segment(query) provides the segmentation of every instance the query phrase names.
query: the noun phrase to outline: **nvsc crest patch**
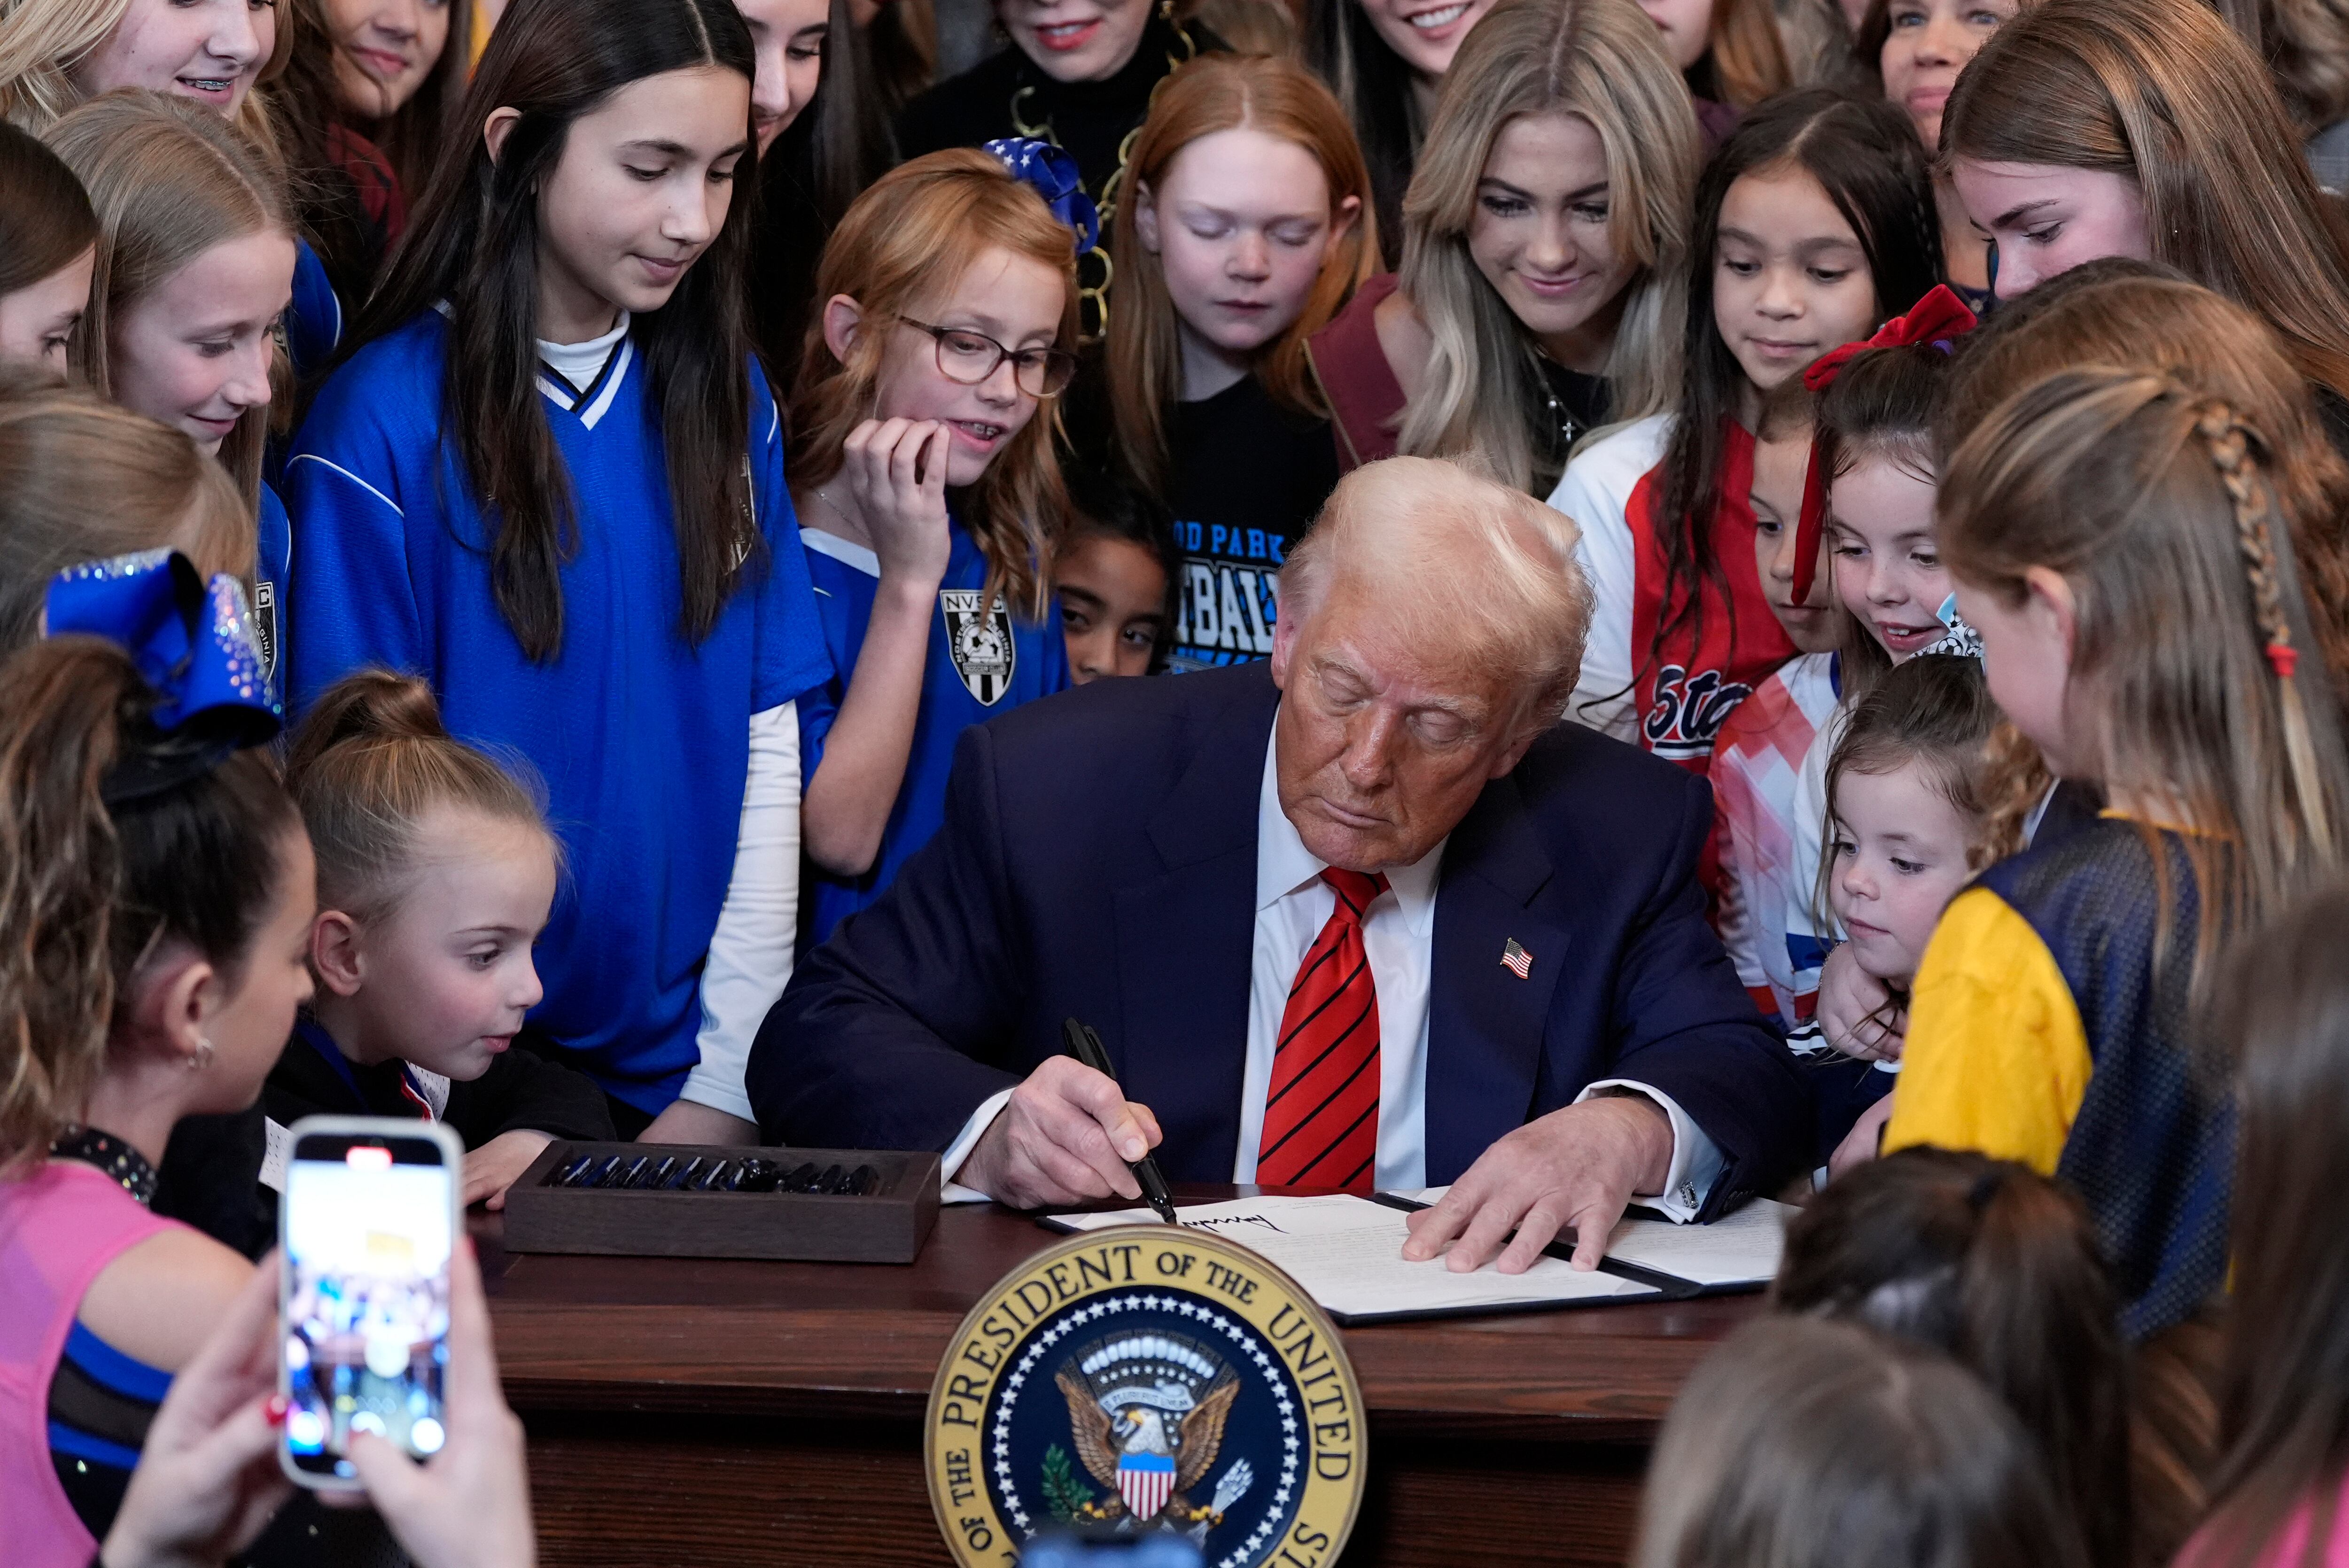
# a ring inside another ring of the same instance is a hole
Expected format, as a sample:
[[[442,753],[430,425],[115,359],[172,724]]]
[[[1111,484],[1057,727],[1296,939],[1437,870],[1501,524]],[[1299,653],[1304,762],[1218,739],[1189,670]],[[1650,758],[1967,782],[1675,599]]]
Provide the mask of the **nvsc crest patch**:
[[[983,706],[994,706],[1009,688],[1016,665],[1016,648],[1009,614],[1000,594],[989,594],[980,590],[941,590],[939,597],[950,660],[969,694]]]
[[[926,1423],[926,1462],[934,1512],[962,1568],[1014,1563],[1029,1538],[1050,1530],[1115,1539],[1170,1531],[1197,1544],[1209,1568],[1316,1568],[1337,1558],[1351,1529],[1362,1494],[1367,1432],[1359,1387],[1333,1326],[1297,1284],[1256,1254],[1216,1234],[1159,1226],[1132,1226],[1076,1235],[1031,1259],[997,1284],[964,1320],[935,1380]]]

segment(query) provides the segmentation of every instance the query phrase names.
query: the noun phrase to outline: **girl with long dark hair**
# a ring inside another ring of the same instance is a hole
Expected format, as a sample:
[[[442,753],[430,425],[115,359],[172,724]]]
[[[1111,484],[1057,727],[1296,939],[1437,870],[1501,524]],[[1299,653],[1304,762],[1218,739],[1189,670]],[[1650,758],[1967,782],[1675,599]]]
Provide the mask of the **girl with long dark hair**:
[[[492,37],[450,146],[372,303],[357,352],[327,381],[295,443],[287,479],[308,603],[295,627],[294,698],[302,705],[357,665],[384,664],[428,678],[454,736],[521,752],[544,779],[572,872],[539,949],[546,995],[531,1023],[605,1086],[625,1130],[658,1115],[669,1140],[725,1141],[750,1036],[788,972],[796,896],[797,725],[792,704],[829,673],[783,479],[781,418],[742,329],[747,212],[735,186],[754,177],[751,39],[731,0],[516,0]]]
[[[1597,603],[1572,717],[1703,772],[1722,721],[1796,649],[1772,612],[1757,570],[1751,491],[1765,409],[1800,389],[1800,374],[1821,355],[1906,312],[1938,282],[1940,244],[1922,155],[1906,119],[1889,106],[1814,88],[1774,99],[1747,118],[1709,164],[1699,185],[1685,336],[1686,377],[1676,412],[1640,420],[1588,445],[1570,462],[1549,503],[1581,524],[1580,552]],[[1808,413],[1798,410],[1768,437],[1808,442]]]

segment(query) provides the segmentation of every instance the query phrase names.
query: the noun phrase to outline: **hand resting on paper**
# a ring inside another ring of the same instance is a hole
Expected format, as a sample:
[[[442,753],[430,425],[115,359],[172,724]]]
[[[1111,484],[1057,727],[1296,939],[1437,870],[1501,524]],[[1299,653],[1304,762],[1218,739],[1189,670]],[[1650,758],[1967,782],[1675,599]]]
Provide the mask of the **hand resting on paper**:
[[[954,1180],[1014,1207],[1032,1208],[1083,1202],[1109,1196],[1138,1199],[1142,1192],[1128,1166],[1161,1142],[1164,1134],[1148,1107],[1124,1099],[1116,1081],[1063,1055],[1042,1061],[1016,1089],[974,1147]]]
[[[1565,1228],[1577,1233],[1573,1267],[1586,1271],[1596,1268],[1631,1195],[1661,1193],[1671,1164],[1671,1127],[1663,1110],[1646,1098],[1628,1095],[1598,1098],[1550,1113],[1510,1132],[1490,1146],[1434,1206],[1413,1214],[1403,1256],[1415,1261],[1444,1255],[1449,1269],[1472,1272],[1495,1256],[1504,1274],[1522,1274]]]

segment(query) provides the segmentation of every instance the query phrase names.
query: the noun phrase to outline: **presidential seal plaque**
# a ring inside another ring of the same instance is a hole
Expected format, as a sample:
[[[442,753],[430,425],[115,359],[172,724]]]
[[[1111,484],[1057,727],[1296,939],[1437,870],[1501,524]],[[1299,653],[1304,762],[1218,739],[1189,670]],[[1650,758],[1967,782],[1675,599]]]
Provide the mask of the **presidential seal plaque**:
[[[962,1568],[1013,1564],[1029,1538],[1051,1530],[1112,1538],[1173,1531],[1197,1544],[1209,1568],[1318,1568],[1337,1559],[1357,1516],[1366,1468],[1366,1419],[1359,1387],[1334,1326],[1297,1283],[1257,1255],[1214,1233],[1153,1224],[1085,1233],[1040,1253],[1000,1280],[967,1315],[940,1366],[929,1400],[925,1434],[929,1495],[943,1534]]]

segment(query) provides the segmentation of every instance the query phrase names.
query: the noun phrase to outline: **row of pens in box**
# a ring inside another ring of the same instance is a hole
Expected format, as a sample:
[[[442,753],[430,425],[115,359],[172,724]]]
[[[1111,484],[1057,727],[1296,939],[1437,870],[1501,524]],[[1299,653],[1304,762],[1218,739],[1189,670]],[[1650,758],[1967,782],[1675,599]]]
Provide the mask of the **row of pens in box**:
[[[546,1178],[548,1186],[580,1189],[771,1192],[818,1195],[869,1195],[880,1191],[882,1174],[869,1163],[849,1168],[838,1162],[821,1167],[812,1161],[788,1169],[780,1161],[755,1157],[734,1159],[608,1155],[583,1155],[564,1164]]]

